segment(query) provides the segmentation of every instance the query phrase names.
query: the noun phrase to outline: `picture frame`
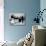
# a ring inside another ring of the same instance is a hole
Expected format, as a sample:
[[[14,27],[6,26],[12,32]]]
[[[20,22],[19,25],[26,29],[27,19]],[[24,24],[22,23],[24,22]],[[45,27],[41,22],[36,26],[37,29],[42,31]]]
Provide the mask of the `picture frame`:
[[[26,21],[26,17],[24,13],[10,13],[9,16],[9,23],[12,25],[25,25]]]

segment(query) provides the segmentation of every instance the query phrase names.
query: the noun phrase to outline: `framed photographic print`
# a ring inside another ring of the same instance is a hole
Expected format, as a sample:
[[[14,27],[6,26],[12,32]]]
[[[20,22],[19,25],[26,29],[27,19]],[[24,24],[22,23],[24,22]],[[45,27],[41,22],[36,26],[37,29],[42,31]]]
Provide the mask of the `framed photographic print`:
[[[25,17],[24,13],[10,13],[9,16],[9,20],[10,24],[15,25],[25,25],[25,21],[26,17]]]

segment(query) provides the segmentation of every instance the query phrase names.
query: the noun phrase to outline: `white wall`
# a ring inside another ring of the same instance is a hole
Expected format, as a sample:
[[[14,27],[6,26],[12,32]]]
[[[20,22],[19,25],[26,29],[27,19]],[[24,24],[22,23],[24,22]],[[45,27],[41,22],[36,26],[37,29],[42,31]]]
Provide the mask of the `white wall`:
[[[3,0],[0,0],[0,42],[4,41],[4,10],[3,5],[4,7]]]

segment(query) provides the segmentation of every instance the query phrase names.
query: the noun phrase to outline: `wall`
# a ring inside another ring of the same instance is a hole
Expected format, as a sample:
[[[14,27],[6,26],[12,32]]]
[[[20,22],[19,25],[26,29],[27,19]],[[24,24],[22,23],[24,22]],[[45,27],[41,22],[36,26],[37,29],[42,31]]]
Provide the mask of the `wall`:
[[[0,42],[4,41],[4,10],[3,6],[4,6],[3,0],[0,0]]]
[[[45,21],[46,17],[46,11],[44,11],[42,16],[43,18],[43,23],[41,20],[40,25],[41,25],[46,27],[46,19]],[[44,9],[46,9],[46,0],[41,0],[40,3],[40,7],[41,11]]]
[[[10,41],[17,41],[21,38],[25,36],[28,32],[32,30],[32,25],[35,23],[33,21],[34,17],[38,16],[36,15],[36,11],[37,13],[40,9],[40,0],[4,0],[4,16],[5,14],[4,19],[4,30],[5,40]],[[16,12],[20,13],[18,12],[22,13],[21,12],[25,14],[26,18],[26,25],[22,26],[13,26],[9,24],[9,13],[10,13],[13,12],[18,13]]]
[[[46,0],[40,0],[40,10],[46,9]],[[46,11],[43,13],[42,17],[43,17],[44,20],[43,20],[43,22],[42,21],[40,21],[40,25],[45,26],[46,27]],[[46,41],[46,40],[45,40]],[[45,43],[46,43],[46,42]]]

